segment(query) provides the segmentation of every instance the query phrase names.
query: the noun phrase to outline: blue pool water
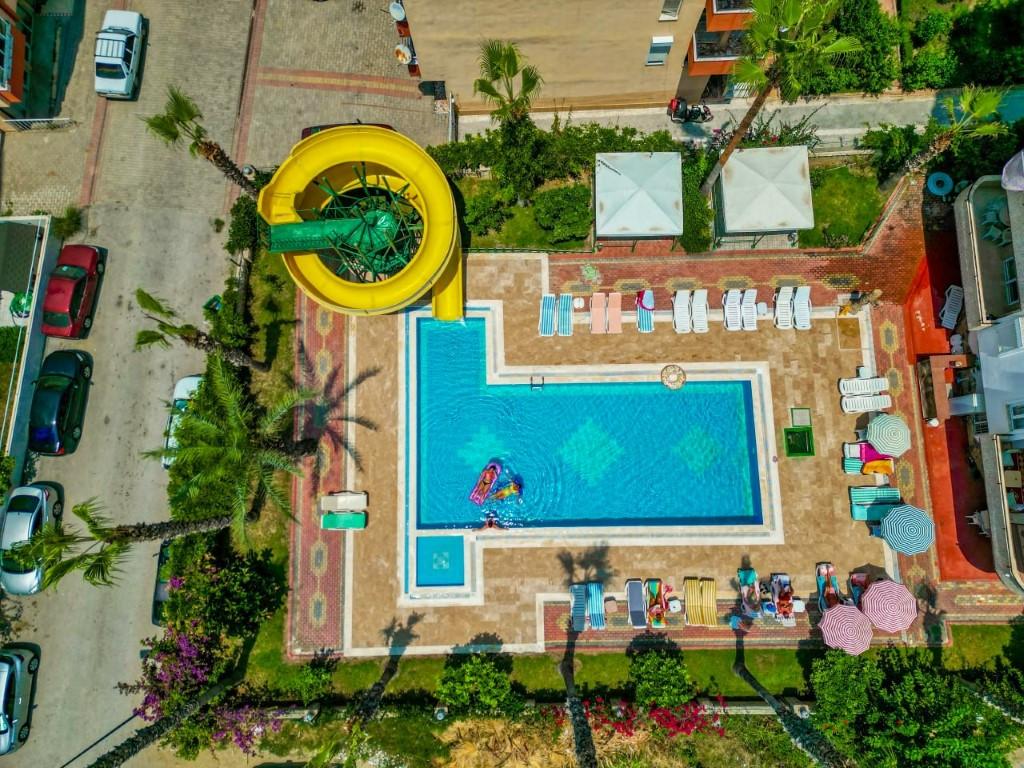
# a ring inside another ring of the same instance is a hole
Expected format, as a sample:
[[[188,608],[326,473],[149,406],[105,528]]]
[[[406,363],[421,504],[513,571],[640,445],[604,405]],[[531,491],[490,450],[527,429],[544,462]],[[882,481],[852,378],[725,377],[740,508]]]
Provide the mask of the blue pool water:
[[[418,586],[440,587],[461,586],[465,585],[464,562],[464,536],[443,535],[445,536],[421,536],[417,538],[416,581]]]
[[[745,381],[692,382],[675,392],[656,382],[554,384],[533,391],[528,384],[487,386],[485,375],[485,319],[469,317],[464,324],[439,322],[427,317],[410,316],[406,322],[417,322],[417,375],[410,385],[417,387],[416,420],[417,462],[411,470],[416,473],[418,528],[473,528],[481,525],[486,509],[493,509],[502,523],[509,526],[575,526],[760,524],[762,517],[753,422],[751,385]],[[512,476],[522,477],[522,498],[478,506],[467,498],[483,467],[492,457],[500,460],[506,469],[499,486]]]

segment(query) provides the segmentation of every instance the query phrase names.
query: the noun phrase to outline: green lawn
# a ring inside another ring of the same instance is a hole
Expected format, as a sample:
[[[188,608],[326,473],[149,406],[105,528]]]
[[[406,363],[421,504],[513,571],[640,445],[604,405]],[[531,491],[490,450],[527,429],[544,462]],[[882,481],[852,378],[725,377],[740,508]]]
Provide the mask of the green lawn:
[[[815,229],[799,232],[799,247],[835,247],[836,241],[826,242],[825,230],[848,245],[856,245],[863,237],[866,231],[881,211],[884,199],[878,188],[878,182],[872,170],[864,165],[842,165],[823,169],[815,169],[811,175],[820,175],[821,182],[812,188],[812,194]]]
[[[539,227],[533,217],[532,210],[529,206],[511,206],[508,211],[512,214],[500,230],[482,236],[470,234],[464,227],[462,231],[464,248],[519,248],[531,250],[575,250],[584,246],[585,241],[579,240],[556,242],[552,241],[549,232]],[[496,187],[493,181],[467,177],[456,181],[456,187],[463,198],[487,192],[492,194]]]
[[[926,16],[933,11],[940,11],[948,13],[954,13],[970,7],[971,3],[958,0],[951,2],[947,0],[900,0],[900,17],[904,20],[912,23]]]

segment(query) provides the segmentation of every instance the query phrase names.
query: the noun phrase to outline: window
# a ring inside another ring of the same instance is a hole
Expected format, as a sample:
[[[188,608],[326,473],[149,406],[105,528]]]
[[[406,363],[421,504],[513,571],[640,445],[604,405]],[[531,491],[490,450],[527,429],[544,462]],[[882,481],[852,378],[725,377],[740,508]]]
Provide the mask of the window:
[[[678,19],[679,8],[681,4],[681,0],[663,0],[662,8],[659,17],[659,21],[666,21]]]
[[[9,82],[12,70],[12,66],[14,43],[11,24],[8,20],[0,17],[0,90],[5,90],[9,89],[10,84]]]
[[[646,62],[647,66],[661,66],[665,64],[670,50],[674,40],[673,36],[657,36],[652,37]]]
[[[1007,405],[1008,414],[1011,431],[1024,431],[1024,402],[1011,403]]]
[[[1002,270],[1005,296],[1007,304],[1013,306],[1018,305],[1020,301],[1015,257],[1012,255],[1002,260]]]

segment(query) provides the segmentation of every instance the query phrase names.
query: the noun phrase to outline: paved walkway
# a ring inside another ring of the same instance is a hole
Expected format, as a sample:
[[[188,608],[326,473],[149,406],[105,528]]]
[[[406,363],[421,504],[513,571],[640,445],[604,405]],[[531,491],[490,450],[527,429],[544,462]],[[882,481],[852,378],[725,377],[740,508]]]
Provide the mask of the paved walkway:
[[[850,146],[871,127],[884,123],[924,125],[930,116],[944,117],[941,100],[955,91],[884,95],[876,97],[846,96],[829,99],[816,99],[787,104],[774,99],[768,102],[764,111],[765,116],[777,111],[776,123],[794,124],[812,114],[811,123],[816,126],[824,147]],[[726,105],[712,105],[713,120],[703,124],[675,124],[668,119],[667,108],[606,111],[583,111],[559,115],[563,122],[568,116],[575,123],[595,122],[611,126],[629,126],[645,132],[667,130],[683,139],[702,139],[712,135],[713,130],[735,126],[742,119],[750,102],[745,99],[737,99]],[[1024,88],[1015,88],[1008,93],[1003,103],[1002,115],[1008,122],[1024,118]],[[462,136],[484,132],[492,124],[487,115],[460,117],[459,132]],[[532,115],[539,128],[550,129],[555,113],[539,112]]]

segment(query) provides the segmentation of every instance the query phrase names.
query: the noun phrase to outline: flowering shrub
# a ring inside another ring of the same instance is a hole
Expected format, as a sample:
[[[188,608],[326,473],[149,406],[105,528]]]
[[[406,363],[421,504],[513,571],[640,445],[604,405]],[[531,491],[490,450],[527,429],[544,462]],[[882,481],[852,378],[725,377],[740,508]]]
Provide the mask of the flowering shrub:
[[[270,731],[276,733],[280,731],[283,722],[279,713],[245,704],[236,707],[229,704],[222,704],[213,709],[211,713],[215,728],[210,739],[214,745],[221,746],[232,743],[246,755],[256,755],[256,742]]]
[[[725,735],[722,714],[709,711],[706,706],[694,701],[675,707],[653,706],[647,710],[646,716],[633,704],[621,699],[614,703],[599,696],[592,699],[585,699],[582,703],[588,724],[595,736],[619,736],[630,739],[639,729],[661,730],[671,738],[681,735],[689,736],[698,733],[715,733],[720,737]],[[540,708],[540,714],[560,731],[570,719],[565,705],[551,705]],[[719,695],[718,702],[724,712],[725,700]]]
[[[707,707],[694,701],[673,708],[655,707],[648,712],[649,719],[665,731],[669,737],[684,735],[688,736],[697,733],[713,731],[721,737],[725,735],[720,713],[709,713]],[[719,696],[719,702],[724,705],[724,700]]]

